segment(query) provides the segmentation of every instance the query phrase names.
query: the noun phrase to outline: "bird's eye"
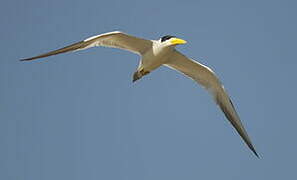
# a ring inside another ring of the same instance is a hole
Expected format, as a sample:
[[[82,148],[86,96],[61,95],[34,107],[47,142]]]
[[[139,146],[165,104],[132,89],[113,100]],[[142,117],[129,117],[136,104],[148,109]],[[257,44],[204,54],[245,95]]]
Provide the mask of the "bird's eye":
[[[163,42],[176,36],[166,35],[165,37],[164,35],[161,39],[161,42]]]

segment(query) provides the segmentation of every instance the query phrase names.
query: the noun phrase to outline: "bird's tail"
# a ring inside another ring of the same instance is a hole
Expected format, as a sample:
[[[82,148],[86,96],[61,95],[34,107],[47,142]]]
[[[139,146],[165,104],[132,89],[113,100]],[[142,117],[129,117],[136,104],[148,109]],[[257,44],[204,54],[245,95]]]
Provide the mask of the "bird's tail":
[[[133,78],[132,82],[134,82],[140,79],[144,76],[150,73],[149,71],[146,71],[142,68],[138,69],[135,73],[134,71]]]

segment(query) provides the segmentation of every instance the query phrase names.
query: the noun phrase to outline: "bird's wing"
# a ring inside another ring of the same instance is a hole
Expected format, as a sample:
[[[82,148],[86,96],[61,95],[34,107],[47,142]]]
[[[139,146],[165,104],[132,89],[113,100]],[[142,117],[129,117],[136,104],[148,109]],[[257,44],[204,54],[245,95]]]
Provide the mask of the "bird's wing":
[[[205,88],[213,95],[214,99],[225,115],[226,117],[236,130],[250,149],[252,150],[254,154],[258,157],[258,155],[239,117],[232,102],[224,88],[215,74],[211,69],[206,66],[199,63],[188,58],[182,54],[177,51],[174,51],[172,56],[168,62],[164,65],[181,72],[203,86]]]
[[[77,43],[64,47],[60,49],[56,50],[43,54],[33,57],[22,59],[20,60],[23,61],[27,61],[50,56],[62,53],[69,52],[86,49],[89,48],[97,46],[102,46],[109,47],[118,48],[130,51],[141,55],[147,51],[148,49],[152,47],[152,41],[135,37],[118,31],[114,31],[116,32],[111,32],[91,37]]]

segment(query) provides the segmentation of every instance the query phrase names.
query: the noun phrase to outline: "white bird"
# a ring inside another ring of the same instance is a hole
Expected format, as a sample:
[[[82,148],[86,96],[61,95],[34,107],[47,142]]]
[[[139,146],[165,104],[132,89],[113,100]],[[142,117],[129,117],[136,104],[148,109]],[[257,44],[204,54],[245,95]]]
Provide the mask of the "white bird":
[[[27,61],[45,57],[62,53],[86,49],[97,46],[103,46],[124,49],[140,55],[141,57],[139,65],[136,71],[133,75],[133,82],[143,77],[162,65],[163,65],[178,71],[192,79],[203,86],[210,93],[211,93],[215,101],[220,108],[247,145],[256,156],[259,157],[232,103],[229,97],[220,81],[213,71],[208,67],[189,58],[179,52],[175,48],[176,45],[185,44],[187,41],[168,35],[163,37],[158,40],[148,40],[132,36],[118,31],[110,32],[91,37],[63,48],[33,57],[29,58],[21,59],[21,61]]]

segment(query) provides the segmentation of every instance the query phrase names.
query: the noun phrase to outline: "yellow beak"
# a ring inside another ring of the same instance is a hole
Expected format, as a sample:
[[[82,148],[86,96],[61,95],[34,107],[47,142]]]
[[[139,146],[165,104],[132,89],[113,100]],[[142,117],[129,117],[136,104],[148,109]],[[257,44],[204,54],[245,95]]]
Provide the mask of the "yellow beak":
[[[172,45],[184,44],[188,42],[182,39],[176,38],[172,38],[170,41]]]

